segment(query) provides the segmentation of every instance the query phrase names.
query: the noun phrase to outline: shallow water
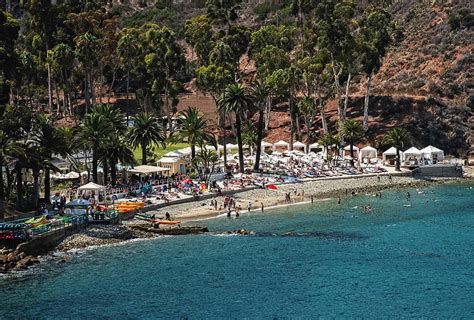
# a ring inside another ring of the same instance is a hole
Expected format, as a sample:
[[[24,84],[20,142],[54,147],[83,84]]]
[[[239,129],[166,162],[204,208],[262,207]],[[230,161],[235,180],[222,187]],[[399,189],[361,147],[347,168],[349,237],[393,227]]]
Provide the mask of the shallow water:
[[[257,231],[255,236],[226,236],[217,234],[170,237],[90,249],[71,256],[70,260],[62,264],[51,262],[36,267],[24,274],[0,278],[0,318],[152,318],[305,317],[358,317],[371,318],[430,317],[472,318],[474,314],[474,273],[472,267],[474,256],[474,185],[463,184],[426,188],[423,195],[410,188],[412,207],[407,207],[404,193],[400,191],[384,192],[382,199],[361,195],[343,200],[340,206],[333,200],[276,209],[271,212],[243,214],[239,219],[218,218],[204,221],[210,230],[218,232],[243,228]],[[366,215],[357,207],[371,203],[375,211]]]

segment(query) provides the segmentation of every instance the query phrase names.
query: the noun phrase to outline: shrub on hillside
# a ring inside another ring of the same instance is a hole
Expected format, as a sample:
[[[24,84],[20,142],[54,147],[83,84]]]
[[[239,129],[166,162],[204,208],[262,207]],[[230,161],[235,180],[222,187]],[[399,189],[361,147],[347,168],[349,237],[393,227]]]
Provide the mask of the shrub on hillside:
[[[461,8],[455,12],[451,12],[449,15],[448,20],[449,25],[450,25],[452,30],[464,29],[468,29],[474,26],[474,15],[469,8]]]

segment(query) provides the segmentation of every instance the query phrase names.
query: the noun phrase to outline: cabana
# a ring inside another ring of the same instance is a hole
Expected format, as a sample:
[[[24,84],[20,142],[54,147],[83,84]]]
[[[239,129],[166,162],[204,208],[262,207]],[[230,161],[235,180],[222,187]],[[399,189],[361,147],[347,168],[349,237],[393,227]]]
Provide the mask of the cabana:
[[[361,162],[375,162],[377,158],[377,150],[374,148],[370,146],[367,146],[359,150],[359,158]],[[364,160],[367,159],[367,161]],[[372,160],[375,159],[375,161]]]
[[[190,160],[182,157],[173,157],[165,156],[159,159],[157,164],[161,167],[167,169],[167,171],[163,171],[163,175],[168,175],[178,173],[184,174],[191,163]]]
[[[261,148],[264,152],[267,148],[272,148],[273,150],[273,144],[262,140],[261,144]]]
[[[414,147],[410,147],[412,148],[407,149],[403,154],[404,163],[407,165],[417,165],[419,164],[421,160],[422,154],[420,150]]]
[[[390,147],[389,149],[384,152],[383,151],[382,158],[384,163],[387,163],[394,166],[396,158],[397,154],[397,149],[394,147]]]
[[[80,194],[89,194],[94,197],[97,201],[99,201],[99,197],[102,192],[103,195],[105,199],[105,195],[106,187],[95,183],[94,182],[90,182],[78,188],[76,196],[78,199]]]
[[[435,147],[430,145],[420,150],[420,151],[422,155],[422,159],[425,164],[436,164],[436,163],[444,160],[444,151]]]
[[[303,143],[299,141],[298,141],[294,143],[293,146],[293,150],[295,150],[297,148],[301,149],[302,148],[304,153],[306,153],[306,145]]]
[[[286,150],[289,150],[289,143],[286,142],[282,140],[281,140],[277,142],[273,145],[273,151],[276,151],[278,147],[286,148]]]
[[[146,175],[151,174],[161,173],[167,171],[169,171],[169,168],[155,166],[145,165],[141,165],[130,169],[127,171],[130,173],[142,175]]]
[[[309,145],[309,149],[308,152],[310,152],[314,149],[318,150],[321,149],[322,151],[322,146],[317,143],[314,143]]]
[[[354,159],[358,159],[359,157],[360,151],[358,147],[354,145],[353,148],[354,153],[352,156],[350,153],[350,145],[349,145],[343,148],[343,157],[353,157]]]

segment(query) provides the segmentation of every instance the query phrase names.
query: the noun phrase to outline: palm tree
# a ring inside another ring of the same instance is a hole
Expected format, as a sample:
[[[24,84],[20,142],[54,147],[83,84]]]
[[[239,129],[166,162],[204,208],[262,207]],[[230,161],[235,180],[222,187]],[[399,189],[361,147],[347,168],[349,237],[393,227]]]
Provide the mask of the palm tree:
[[[50,119],[49,119],[43,115],[38,115],[35,117],[34,132],[34,139],[41,149],[44,172],[44,187],[45,199],[49,204],[51,195],[51,187],[50,174],[51,170],[57,170],[57,168],[53,166],[51,162],[53,155],[57,155],[66,156],[70,152],[69,148],[69,144],[66,137],[67,131],[56,128]]]
[[[255,98],[258,111],[259,115],[258,120],[257,132],[256,153],[256,158],[254,166],[254,171],[258,171],[260,162],[261,152],[261,144],[263,139],[264,119],[264,115],[266,104],[271,93],[271,87],[265,82],[257,81],[253,88],[253,94]]]
[[[201,167],[202,169],[202,173],[205,179],[206,185],[209,185],[210,178],[214,171],[215,166],[220,159],[217,153],[202,146],[200,151],[193,160],[193,163],[196,167],[199,173]]]
[[[330,133],[327,133],[323,135],[323,136],[319,141],[318,143],[324,147],[326,153],[326,157],[329,164],[329,148],[334,145],[334,144],[336,140],[335,136]]]
[[[14,141],[13,139],[9,139],[3,130],[0,133],[0,220],[4,219],[4,210],[5,190],[5,186],[3,176],[3,167],[8,165],[13,159],[14,155],[24,154],[24,150],[21,147],[18,142]]]
[[[399,154],[400,149],[405,149],[410,142],[411,138],[409,133],[406,129],[402,128],[393,128],[386,133],[383,139],[383,144],[390,145],[396,148],[396,170],[400,172],[400,152]]]
[[[163,127],[160,123],[158,118],[155,117],[148,113],[142,112],[133,117],[134,125],[128,133],[128,140],[131,145],[136,148],[141,145],[142,151],[142,163],[143,165],[147,164],[147,147],[151,144],[160,144],[164,147],[166,146],[165,141],[165,132]]]
[[[253,98],[247,91],[246,87],[238,83],[227,85],[224,94],[220,98],[219,107],[225,112],[234,112],[236,120],[236,126],[237,140],[239,152],[239,162],[240,172],[244,174],[243,148],[241,130],[241,116],[246,113],[253,108]]]
[[[199,145],[207,143],[211,143],[216,146],[215,139],[211,132],[207,130],[209,126],[208,120],[204,116],[200,115],[199,109],[195,107],[189,107],[179,113],[182,120],[182,124],[180,129],[177,134],[176,140],[182,142],[186,141],[190,144],[191,148],[191,154],[192,160],[196,155],[196,145]]]
[[[126,143],[125,139],[118,135],[114,135],[111,140],[109,146],[106,147],[106,152],[108,160],[110,164],[111,182],[112,186],[116,186],[115,185],[117,178],[117,170],[116,166],[119,160],[123,164],[134,164],[134,156],[130,146]]]
[[[349,140],[350,146],[350,151],[351,157],[350,164],[353,168],[354,166],[353,153],[354,142],[361,137],[364,131],[363,128],[362,124],[358,121],[352,119],[350,120],[346,120],[342,125],[341,136],[344,138]]]
[[[93,180],[96,184],[98,181],[98,176],[97,172],[98,168],[98,162],[101,148],[106,145],[111,136],[114,132],[113,126],[104,115],[96,112],[92,112],[87,114],[78,130],[75,140],[76,143],[84,148],[92,151],[92,166]]]

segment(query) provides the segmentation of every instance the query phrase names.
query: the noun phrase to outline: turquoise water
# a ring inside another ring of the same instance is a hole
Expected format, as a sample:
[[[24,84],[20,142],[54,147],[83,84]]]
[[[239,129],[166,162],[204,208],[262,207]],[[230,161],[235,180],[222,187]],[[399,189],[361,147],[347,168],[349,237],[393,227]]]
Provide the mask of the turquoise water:
[[[400,191],[384,192],[382,199],[369,196],[359,196],[343,200],[340,206],[333,200],[278,209],[262,214],[258,213],[244,214],[238,219],[219,218],[205,221],[211,230],[220,231],[242,228],[258,231],[256,236],[232,236],[204,235],[173,237],[133,242],[117,246],[94,248],[75,255],[66,263],[47,262],[21,276],[0,278],[0,318],[132,318],[279,318],[284,317],[313,318],[317,316],[335,318],[392,318],[409,317],[474,318],[474,184],[427,188],[424,195],[410,189],[412,207],[405,207],[405,194]],[[353,207],[370,204],[374,207],[373,213],[368,215]]]

